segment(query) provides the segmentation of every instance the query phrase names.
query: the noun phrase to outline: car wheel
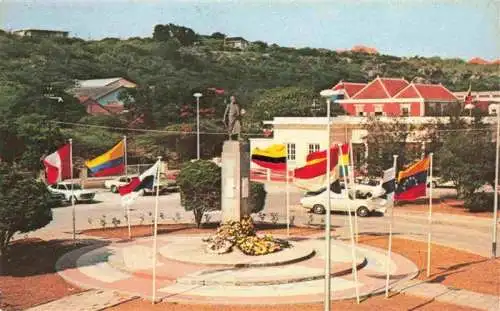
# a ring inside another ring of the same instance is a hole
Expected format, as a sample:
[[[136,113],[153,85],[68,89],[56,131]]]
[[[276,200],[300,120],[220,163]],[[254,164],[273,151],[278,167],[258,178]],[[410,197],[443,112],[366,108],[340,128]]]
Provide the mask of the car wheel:
[[[432,188],[437,188],[438,186],[437,182],[433,181],[432,182]]]
[[[358,208],[356,212],[359,217],[365,217],[369,216],[370,213],[367,207],[363,206],[362,206]]]
[[[110,189],[111,192],[114,193],[118,193],[118,188],[114,185],[112,185]]]
[[[318,214],[325,214],[326,210],[324,206],[320,204],[315,204],[317,205],[314,205],[312,209],[313,213]]]

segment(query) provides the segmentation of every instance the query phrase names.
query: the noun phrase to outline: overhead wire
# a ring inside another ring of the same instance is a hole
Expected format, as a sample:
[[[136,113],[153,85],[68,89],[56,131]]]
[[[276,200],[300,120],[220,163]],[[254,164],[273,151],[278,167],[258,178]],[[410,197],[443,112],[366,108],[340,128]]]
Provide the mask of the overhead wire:
[[[146,129],[131,128],[97,125],[73,122],[67,122],[63,121],[51,120],[50,123],[93,128],[97,128],[121,131],[141,132],[148,133],[154,133],[177,134],[189,135],[196,134],[198,131],[170,130]],[[492,127],[482,127],[478,128],[469,128],[447,129],[430,129],[430,133],[438,133],[461,132],[485,132],[492,131]],[[422,129],[416,129],[414,130],[391,130],[375,131],[369,134],[372,135],[385,135],[389,133],[409,133],[422,131]],[[227,135],[227,132],[221,132],[201,131],[198,133],[205,135]],[[248,136],[265,137],[266,135],[262,133],[242,133],[241,136]]]

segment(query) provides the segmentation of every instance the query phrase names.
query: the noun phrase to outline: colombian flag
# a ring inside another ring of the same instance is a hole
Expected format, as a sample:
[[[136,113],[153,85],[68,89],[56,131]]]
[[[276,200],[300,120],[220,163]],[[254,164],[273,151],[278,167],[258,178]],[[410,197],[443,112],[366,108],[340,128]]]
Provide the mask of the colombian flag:
[[[96,177],[118,175],[124,173],[124,168],[125,145],[123,139],[111,149],[105,153],[91,160],[86,161],[85,165],[90,171],[92,176]]]
[[[294,170],[295,183],[298,187],[312,191],[320,189],[326,186],[327,154],[327,150],[315,152],[309,154],[306,159],[307,162],[305,166]],[[332,182],[338,179],[337,168],[339,157],[339,150],[338,146],[335,146],[330,149],[330,171],[332,172],[330,182]]]
[[[410,200],[414,200],[418,198],[426,195],[427,181],[427,177],[430,164],[430,160],[429,157],[426,157],[411,166],[405,170],[399,172],[398,177],[398,183],[394,199],[403,201]]]
[[[287,151],[285,144],[275,144],[265,149],[253,148],[251,155],[251,160],[255,163],[262,167],[267,168],[274,170],[281,171],[286,171]]]

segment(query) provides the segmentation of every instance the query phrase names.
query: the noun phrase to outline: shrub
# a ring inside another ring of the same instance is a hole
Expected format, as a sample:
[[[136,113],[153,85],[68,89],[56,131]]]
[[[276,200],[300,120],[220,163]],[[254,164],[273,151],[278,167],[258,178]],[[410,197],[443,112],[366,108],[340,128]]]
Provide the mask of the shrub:
[[[493,211],[493,207],[494,195],[493,193],[477,192],[479,193],[474,193],[466,198],[464,202],[464,206],[471,212],[482,212]]]
[[[18,232],[24,233],[44,227],[52,220],[51,202],[53,202],[45,184],[37,181],[33,178],[24,174],[19,174],[19,168],[0,164],[0,258],[2,258],[13,235]]]
[[[250,191],[248,201],[249,208],[252,214],[253,213],[258,213],[262,211],[264,207],[267,194],[267,193],[263,184],[254,182],[250,182]]]
[[[200,226],[204,213],[210,211],[221,209],[221,188],[222,184],[221,177],[221,168],[211,161],[205,160],[201,160],[186,163],[182,166],[181,170],[176,180],[180,188],[181,202],[186,211],[193,211],[196,223],[198,227]],[[263,184],[251,182],[248,201],[249,207],[251,213],[257,213],[263,210],[265,203],[267,193]]]
[[[177,182],[180,189],[181,203],[186,211],[193,211],[196,225],[200,227],[202,218],[205,212],[215,210],[221,209],[221,168],[211,161],[205,160],[197,160],[199,161],[188,162],[183,165],[177,178]]]

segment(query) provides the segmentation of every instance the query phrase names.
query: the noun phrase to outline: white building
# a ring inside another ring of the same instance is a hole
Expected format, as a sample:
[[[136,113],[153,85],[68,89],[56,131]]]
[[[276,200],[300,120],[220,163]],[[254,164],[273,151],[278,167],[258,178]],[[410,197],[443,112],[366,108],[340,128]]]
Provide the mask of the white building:
[[[286,144],[288,148],[288,161],[290,168],[299,167],[305,165],[307,155],[312,152],[326,149],[328,144],[327,129],[327,117],[276,117],[271,121],[264,121],[264,125],[273,127],[273,138],[250,138],[250,145],[251,150],[256,147],[265,148],[273,144]],[[368,148],[365,139],[368,133],[364,126],[369,119],[365,117],[345,116],[331,117],[331,138],[332,144],[340,143],[352,142],[354,153],[354,161],[359,164],[363,163],[368,152]],[[409,124],[418,125],[432,124],[437,122],[446,123],[449,119],[445,117],[402,117],[397,119]],[[409,140],[425,148],[425,143],[421,137],[425,134],[423,131],[414,131]],[[487,117],[482,120],[487,124],[496,125],[496,117]],[[394,117],[379,117],[378,119],[383,122],[390,122],[394,121]],[[258,169],[258,165],[251,163],[251,169]]]

